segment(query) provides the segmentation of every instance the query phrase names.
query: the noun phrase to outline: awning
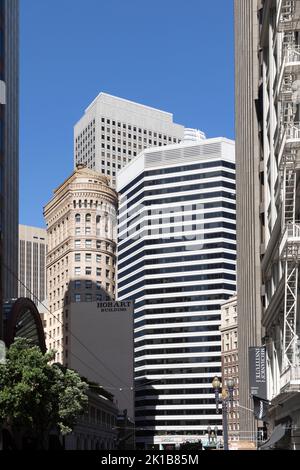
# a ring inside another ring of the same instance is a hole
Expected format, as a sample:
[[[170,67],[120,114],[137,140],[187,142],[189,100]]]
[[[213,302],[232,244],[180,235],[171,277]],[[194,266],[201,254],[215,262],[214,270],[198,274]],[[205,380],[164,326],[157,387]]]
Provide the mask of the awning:
[[[278,424],[274,429],[271,435],[267,441],[262,445],[259,448],[259,450],[266,450],[274,446],[277,442],[283,438],[286,432],[286,426],[281,424]]]

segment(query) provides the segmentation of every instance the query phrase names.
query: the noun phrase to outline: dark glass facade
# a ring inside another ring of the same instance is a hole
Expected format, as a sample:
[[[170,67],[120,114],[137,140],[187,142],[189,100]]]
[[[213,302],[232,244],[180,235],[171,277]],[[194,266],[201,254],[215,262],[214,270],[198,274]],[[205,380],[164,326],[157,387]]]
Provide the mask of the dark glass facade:
[[[0,212],[1,248],[2,291],[3,299],[16,298],[18,293],[17,284],[18,262],[18,222],[19,178],[19,0],[0,0],[0,87],[1,91],[0,118]]]

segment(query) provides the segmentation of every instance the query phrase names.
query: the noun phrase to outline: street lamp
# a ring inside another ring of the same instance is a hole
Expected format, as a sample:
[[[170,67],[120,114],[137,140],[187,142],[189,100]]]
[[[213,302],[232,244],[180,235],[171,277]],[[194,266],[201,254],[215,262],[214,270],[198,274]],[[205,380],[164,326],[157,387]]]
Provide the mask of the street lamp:
[[[221,397],[220,396],[220,389],[221,383],[218,377],[214,377],[212,384],[215,393],[216,411],[219,414],[219,403],[223,404],[222,405],[223,430],[224,450],[228,450],[228,415],[227,417],[228,409],[228,405],[232,406],[233,402],[233,392],[235,383],[232,378],[227,379],[226,388],[223,387]]]

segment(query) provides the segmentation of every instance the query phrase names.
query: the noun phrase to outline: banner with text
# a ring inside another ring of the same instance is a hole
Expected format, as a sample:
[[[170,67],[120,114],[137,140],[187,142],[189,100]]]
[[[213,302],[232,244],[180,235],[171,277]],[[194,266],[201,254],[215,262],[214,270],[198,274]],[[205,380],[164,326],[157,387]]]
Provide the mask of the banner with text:
[[[249,347],[249,375],[250,395],[258,397],[262,399],[267,399],[267,391],[266,368],[266,351],[265,347]]]

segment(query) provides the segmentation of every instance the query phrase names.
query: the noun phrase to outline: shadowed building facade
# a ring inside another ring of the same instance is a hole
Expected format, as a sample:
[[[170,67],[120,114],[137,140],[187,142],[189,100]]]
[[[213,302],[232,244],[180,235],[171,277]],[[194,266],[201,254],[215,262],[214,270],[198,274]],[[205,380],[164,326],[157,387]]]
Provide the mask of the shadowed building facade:
[[[259,78],[258,45],[259,35],[258,0],[235,0],[235,56],[236,90],[236,167],[237,189],[237,309],[239,317],[238,326],[238,350],[240,378],[239,387],[240,412],[240,430],[254,438],[256,431],[256,424],[252,412],[246,410],[252,408],[249,385],[249,347],[259,345],[261,340],[261,306],[260,227],[260,153],[259,130],[256,104],[259,96],[258,82]]]
[[[19,165],[18,157],[19,123],[19,0],[0,0],[0,7],[0,216],[1,244],[0,248],[2,281],[1,281],[3,292],[1,292],[4,299],[17,298],[18,250],[18,229]],[[2,322],[0,315],[0,336],[1,338]]]

